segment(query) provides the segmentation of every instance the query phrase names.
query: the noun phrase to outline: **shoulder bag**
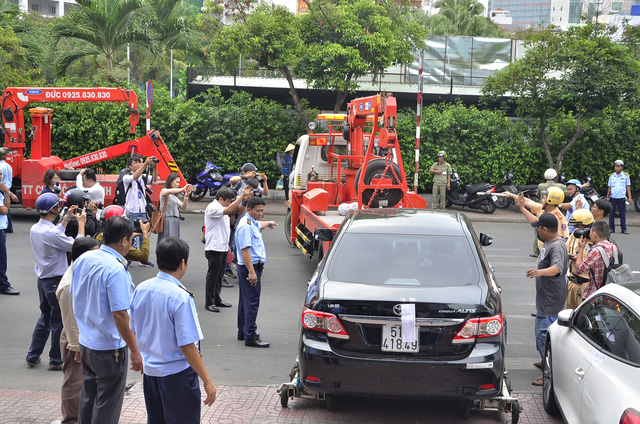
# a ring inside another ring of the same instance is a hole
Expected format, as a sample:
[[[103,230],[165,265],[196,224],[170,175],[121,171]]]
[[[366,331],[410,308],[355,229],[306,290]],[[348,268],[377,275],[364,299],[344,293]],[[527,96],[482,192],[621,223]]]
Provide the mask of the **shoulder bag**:
[[[161,212],[153,211],[151,218],[151,232],[155,234],[159,234],[163,232],[164,228],[165,211],[168,203],[170,194],[169,194],[166,199]]]

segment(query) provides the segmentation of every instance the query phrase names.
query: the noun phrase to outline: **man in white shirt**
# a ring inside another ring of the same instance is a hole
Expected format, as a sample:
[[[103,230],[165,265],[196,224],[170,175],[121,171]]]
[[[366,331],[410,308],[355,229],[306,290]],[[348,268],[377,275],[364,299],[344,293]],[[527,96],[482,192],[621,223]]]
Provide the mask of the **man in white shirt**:
[[[130,157],[127,162],[130,173],[123,175],[123,182],[126,193],[125,208],[127,217],[133,222],[139,219],[145,222],[148,218],[146,212],[146,195],[145,191],[146,185],[151,184],[158,179],[157,169],[153,157],[148,157],[143,162],[143,158],[140,154],[135,154]],[[135,237],[133,244],[134,248],[140,249],[142,242],[142,237]],[[147,166],[153,166],[153,176],[145,175],[143,173]],[[153,267],[154,265],[149,261],[140,262],[141,265]]]
[[[205,231],[205,256],[208,262],[208,268],[206,276],[205,303],[205,309],[212,312],[220,312],[219,307],[231,307],[231,304],[223,301],[220,296],[227,257],[229,250],[230,222],[229,215],[236,212],[244,198],[251,196],[251,188],[246,186],[241,195],[236,197],[236,192],[229,187],[221,187],[216,194],[216,199],[207,206],[204,217]]]
[[[105,192],[104,188],[98,183],[95,170],[87,168],[80,171],[76,178],[76,185],[78,189],[84,190],[91,201],[95,203],[101,210],[104,204]]]
[[[1,182],[6,186],[8,190],[11,190],[12,185],[13,173],[12,166],[6,162],[6,155],[10,152],[10,148],[2,147],[0,150],[0,170],[2,174]],[[9,210],[7,214],[7,218],[8,222],[4,233],[13,233],[13,229],[10,210]]]

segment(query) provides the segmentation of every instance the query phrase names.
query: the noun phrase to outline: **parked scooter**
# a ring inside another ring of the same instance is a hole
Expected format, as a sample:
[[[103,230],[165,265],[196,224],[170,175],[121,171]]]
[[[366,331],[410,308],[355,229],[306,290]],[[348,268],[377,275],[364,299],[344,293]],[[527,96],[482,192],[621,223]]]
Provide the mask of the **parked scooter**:
[[[446,193],[447,200],[446,205],[466,206],[475,209],[479,209],[486,213],[490,214],[495,212],[496,206],[493,201],[490,194],[485,193],[493,191],[495,185],[488,183],[482,183],[470,185],[465,185],[459,176],[457,169],[454,169],[451,176],[450,187]],[[486,194],[478,194],[478,192],[483,192]]]
[[[514,170],[509,170],[505,175],[501,183],[495,187],[494,193],[502,193],[507,192],[511,193],[516,194],[518,193],[517,189],[514,184]],[[492,198],[495,205],[499,208],[505,208],[512,204],[514,200],[509,197],[503,196],[493,196]]]
[[[222,168],[214,165],[209,162],[207,162],[204,170],[197,175],[197,181],[195,184],[195,189],[189,195],[190,200],[195,201],[203,200],[208,191],[210,196],[215,196],[215,195],[220,187],[229,182],[232,177],[241,175],[236,173],[227,173],[223,176],[220,172]]]

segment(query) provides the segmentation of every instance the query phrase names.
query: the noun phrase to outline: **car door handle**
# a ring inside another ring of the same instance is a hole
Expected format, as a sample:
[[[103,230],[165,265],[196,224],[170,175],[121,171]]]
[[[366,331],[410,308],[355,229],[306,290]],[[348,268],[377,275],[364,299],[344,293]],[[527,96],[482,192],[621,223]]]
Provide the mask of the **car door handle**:
[[[585,373],[581,367],[575,369],[575,372],[579,379],[580,379],[584,378]]]

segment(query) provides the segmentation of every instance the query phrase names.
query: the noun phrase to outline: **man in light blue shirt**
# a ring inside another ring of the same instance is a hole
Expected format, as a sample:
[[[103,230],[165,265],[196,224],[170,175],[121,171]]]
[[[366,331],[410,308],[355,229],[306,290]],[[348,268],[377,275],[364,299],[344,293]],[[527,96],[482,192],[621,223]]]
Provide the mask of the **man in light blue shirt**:
[[[103,239],[104,243],[99,250],[87,252],[74,262],[71,289],[74,313],[79,329],[83,379],[78,423],[92,423],[117,424],[120,416],[127,373],[128,347],[131,355],[131,370],[142,371],[142,360],[133,331],[129,327],[129,313],[130,301],[134,286],[130,275],[125,267],[126,261],[123,256],[130,250],[133,231],[133,224],[123,216],[113,216],[104,223]]]
[[[237,339],[245,341],[245,346],[253,347],[268,348],[271,344],[262,341],[257,331],[256,320],[260,302],[261,284],[261,278],[266,260],[266,251],[264,242],[262,238],[262,230],[267,227],[272,229],[278,224],[273,221],[260,222],[264,215],[265,203],[261,197],[252,197],[248,202],[246,216],[241,219],[236,229],[236,247],[240,253],[238,257],[238,271],[239,291],[238,318],[237,322],[238,330]]]
[[[144,389],[145,401],[149,423],[200,423],[201,394],[198,382],[198,375],[202,379],[207,396],[204,403],[209,406],[215,401],[217,389],[203,363],[197,344],[203,338],[192,293],[181,284],[180,279],[185,275],[188,266],[189,246],[185,241],[174,237],[168,237],[160,242],[156,249],[157,264],[160,270],[156,277],[142,282],[134,291],[131,303],[131,314],[130,327],[136,334],[144,365]]]
[[[6,186],[8,190],[11,190],[12,185],[13,173],[12,166],[6,162],[6,155],[10,152],[10,148],[2,147],[0,150],[0,171],[2,171],[2,175],[1,182]],[[8,223],[7,224],[6,233],[13,233],[13,228],[11,219],[11,215],[10,210],[7,214]]]
[[[51,347],[49,353],[49,370],[56,371],[62,371],[62,361],[60,347],[60,337],[62,329],[62,321],[60,307],[55,293],[59,282],[69,266],[66,253],[71,251],[74,239],[65,235],[65,230],[70,218],[76,213],[77,206],[70,207],[59,225],[53,225],[61,212],[60,198],[51,192],[40,195],[36,200],[35,206],[40,214],[40,220],[30,229],[30,239],[36,262],[34,269],[37,276],[37,280],[41,314],[35,326],[30,347],[26,358],[27,366],[33,367],[40,363],[40,357],[44,350],[47,340],[51,335]],[[76,216],[78,223],[78,237],[83,237],[86,217],[84,213]]]
[[[622,160],[616,160],[614,163],[615,172],[609,176],[608,185],[608,190],[606,199],[610,201],[612,205],[612,210],[609,216],[609,223],[610,233],[615,233],[615,221],[616,209],[618,210],[620,217],[621,233],[628,235],[626,220],[626,202],[632,203],[632,200],[630,186],[631,185],[628,173],[622,171],[624,164]]]

